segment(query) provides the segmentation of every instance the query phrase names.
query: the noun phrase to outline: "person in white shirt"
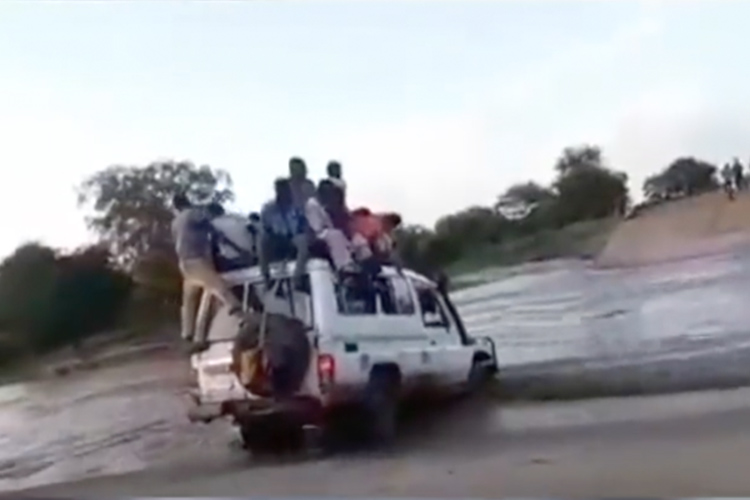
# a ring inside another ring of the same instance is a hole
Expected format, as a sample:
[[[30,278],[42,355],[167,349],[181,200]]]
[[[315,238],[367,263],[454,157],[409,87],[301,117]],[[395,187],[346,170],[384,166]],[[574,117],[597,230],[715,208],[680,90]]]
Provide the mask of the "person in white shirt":
[[[315,236],[327,245],[333,264],[337,271],[355,271],[356,267],[352,254],[353,246],[346,233],[340,228],[335,225],[329,210],[334,208],[332,205],[337,196],[335,192],[336,188],[332,182],[326,179],[320,182],[315,196],[308,199],[305,208],[305,214],[309,228]]]

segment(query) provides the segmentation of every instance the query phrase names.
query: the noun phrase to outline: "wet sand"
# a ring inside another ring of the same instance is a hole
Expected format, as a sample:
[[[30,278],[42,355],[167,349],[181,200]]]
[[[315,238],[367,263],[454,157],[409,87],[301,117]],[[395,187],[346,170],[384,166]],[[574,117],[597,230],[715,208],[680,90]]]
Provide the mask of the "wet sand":
[[[750,394],[745,390],[722,394],[685,395],[693,401],[670,410],[676,399],[659,401],[637,419],[626,422],[616,418],[599,422],[574,417],[589,413],[584,406],[558,405],[552,409],[533,407],[518,410],[516,426],[508,429],[498,424],[497,409],[468,407],[429,426],[411,430],[393,451],[379,453],[351,453],[320,460],[295,459],[255,462],[239,450],[183,458],[177,463],[142,472],[60,485],[22,492],[29,495],[132,496],[160,495],[181,496],[362,496],[440,497],[561,496],[737,496],[750,492],[750,479],[745,462],[750,453],[750,403],[740,404]],[[734,399],[737,408],[713,410],[700,405],[724,399]],[[524,411],[538,412],[535,425],[523,429]],[[553,420],[567,409],[568,416],[558,423]],[[547,425],[539,425],[539,415],[547,415]],[[600,409],[619,403],[599,401]],[[657,406],[662,408],[662,414],[654,418]]]

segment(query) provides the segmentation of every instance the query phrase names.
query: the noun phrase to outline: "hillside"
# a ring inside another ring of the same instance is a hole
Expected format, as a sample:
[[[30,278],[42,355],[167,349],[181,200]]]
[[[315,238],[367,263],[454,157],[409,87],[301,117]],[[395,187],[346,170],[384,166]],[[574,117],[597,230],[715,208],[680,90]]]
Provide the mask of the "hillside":
[[[622,222],[613,233],[596,260],[598,266],[609,267],[640,265],[725,252],[750,244],[750,193],[741,193],[731,202],[722,192],[717,191],[656,206],[633,219]]]

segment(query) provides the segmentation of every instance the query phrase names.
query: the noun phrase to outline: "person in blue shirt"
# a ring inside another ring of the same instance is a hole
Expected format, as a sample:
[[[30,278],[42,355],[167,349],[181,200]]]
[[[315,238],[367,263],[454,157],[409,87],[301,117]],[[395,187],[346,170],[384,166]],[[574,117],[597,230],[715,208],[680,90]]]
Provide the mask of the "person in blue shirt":
[[[309,251],[309,238],[307,224],[303,210],[295,203],[292,187],[289,179],[281,178],[276,180],[274,185],[275,197],[264,205],[260,214],[260,231],[259,262],[262,275],[267,287],[270,282],[270,262],[295,258],[294,280],[298,283],[305,272]]]

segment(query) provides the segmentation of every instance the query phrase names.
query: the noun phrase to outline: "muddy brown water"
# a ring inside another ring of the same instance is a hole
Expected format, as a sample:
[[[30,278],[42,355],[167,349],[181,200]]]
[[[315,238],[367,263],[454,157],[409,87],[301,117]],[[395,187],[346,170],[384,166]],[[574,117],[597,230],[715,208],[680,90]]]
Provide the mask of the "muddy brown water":
[[[205,425],[188,423],[183,395],[187,381],[187,360],[168,356],[72,375],[59,379],[0,386],[0,491],[11,491],[61,483],[41,492],[64,494],[176,495],[325,494],[461,496],[544,495],[582,496],[609,493],[598,490],[611,481],[620,496],[647,491],[659,495],[720,493],[737,494],[750,489],[736,457],[750,453],[750,409],[750,393],[742,390],[666,397],[598,401],[582,403],[507,406],[487,401],[442,408],[407,423],[396,450],[384,455],[358,450],[315,461],[292,459],[270,463],[254,461],[238,446],[235,430],[223,422]],[[746,298],[750,263],[747,259],[692,266],[692,283],[686,283],[684,271],[627,273],[627,280],[616,285],[615,275],[553,277],[560,289],[581,290],[597,299],[582,309],[639,311],[639,318],[623,314],[595,316],[589,324],[563,325],[589,336],[606,331],[610,337],[651,338],[646,325],[668,340],[685,332],[712,339],[728,332],[743,338],[750,309],[717,301],[717,297]],[[527,346],[507,345],[503,354],[506,359],[525,350],[534,355],[541,349],[557,354],[554,340],[567,331],[557,322],[539,322],[525,309],[524,322],[507,312],[493,323],[508,322],[516,336],[524,325],[527,339],[539,340]],[[544,287],[524,283],[507,302],[537,294],[545,303],[533,306],[545,312],[549,307],[552,278],[543,278]],[[643,356],[643,349],[628,350],[616,342],[605,347],[587,341],[579,345],[602,352],[630,352],[635,357]],[[709,317],[695,317],[696,304],[708,304]],[[658,349],[676,355],[682,351],[661,340]],[[663,464],[671,480],[662,483],[655,471]],[[711,488],[689,490],[700,479]],[[709,272],[707,277],[694,278],[697,268]],[[680,310],[692,312],[692,318],[676,317]],[[668,277],[683,274],[678,283]],[[717,350],[713,340],[705,348]],[[725,364],[716,356],[711,364]],[[95,479],[115,475],[120,478]]]

